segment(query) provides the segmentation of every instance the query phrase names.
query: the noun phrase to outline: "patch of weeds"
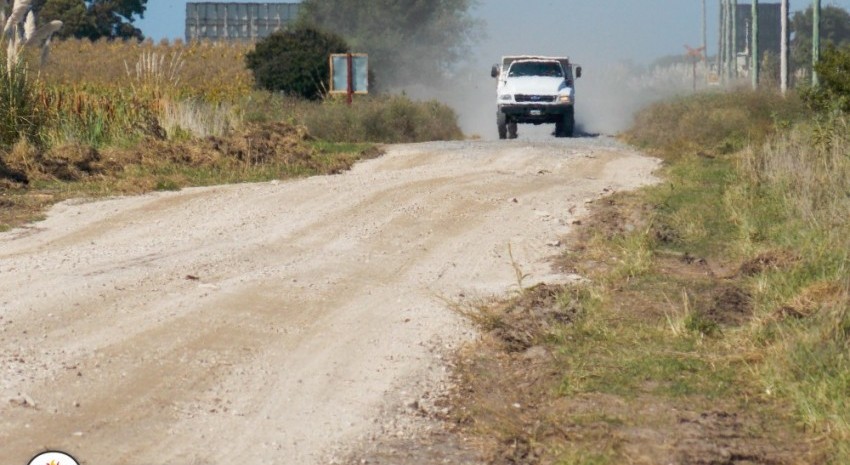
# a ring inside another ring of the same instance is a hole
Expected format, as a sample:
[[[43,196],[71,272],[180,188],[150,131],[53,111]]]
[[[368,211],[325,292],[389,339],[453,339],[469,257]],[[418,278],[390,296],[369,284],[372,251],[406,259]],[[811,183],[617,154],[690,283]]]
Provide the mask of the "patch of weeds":
[[[569,339],[571,343],[562,347],[559,353],[564,375],[558,390],[561,395],[574,396],[589,393],[610,394],[626,398],[647,394],[678,397],[692,395],[714,397],[724,395],[735,376],[724,367],[710,364],[699,351],[698,341],[693,334],[673,338],[663,329],[640,325],[625,324],[617,326],[607,333],[580,328]]]
[[[684,327],[691,332],[706,336],[715,336],[721,333],[720,325],[715,321],[697,312],[691,312],[686,317],[684,323]]]
[[[616,455],[612,452],[585,450],[579,447],[575,447],[559,453],[555,463],[558,465],[606,465],[619,463]]]
[[[652,268],[653,256],[651,241],[647,231],[635,232],[618,238],[614,241],[616,248],[618,260],[614,270],[611,274],[611,279],[618,280],[629,280],[639,276],[647,272]]]
[[[162,179],[157,179],[153,190],[160,191],[180,191],[180,185],[175,180],[167,178],[160,178]]]
[[[579,317],[582,307],[582,301],[587,298],[585,291],[578,287],[572,289],[561,286],[540,284],[531,288],[525,289],[514,297],[501,302],[482,302],[471,305],[450,304],[454,310],[474,323],[482,330],[490,334],[507,353],[516,353],[525,351],[531,348],[563,337],[563,327],[570,324]]]

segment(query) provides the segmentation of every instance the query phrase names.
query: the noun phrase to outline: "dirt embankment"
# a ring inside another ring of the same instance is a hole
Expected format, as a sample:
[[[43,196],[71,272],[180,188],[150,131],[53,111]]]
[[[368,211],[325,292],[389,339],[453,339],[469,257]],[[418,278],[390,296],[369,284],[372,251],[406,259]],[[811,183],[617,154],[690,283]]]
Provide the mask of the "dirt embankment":
[[[72,144],[41,150],[24,141],[19,142],[10,152],[0,157],[0,183],[25,184],[38,179],[54,179],[64,181],[78,181],[93,177],[114,177],[130,166],[159,166],[170,163],[190,167],[225,167],[240,164],[256,165],[273,163],[298,165],[307,168],[316,168],[318,163],[314,158],[315,151],[306,141],[310,138],[305,127],[282,122],[250,124],[223,137],[211,136],[203,139],[187,141],[166,140],[165,131],[153,120],[154,129],[145,131],[146,139],[130,148],[108,148],[100,150],[86,144]]]
[[[45,221],[0,234],[0,456],[9,463],[23,463],[44,447],[67,450],[86,463],[139,464],[162,463],[323,464],[353,445],[361,446],[382,435],[410,436],[418,427],[409,405],[430,406],[447,383],[445,353],[473,334],[467,324],[445,304],[459,295],[502,295],[517,287],[516,267],[522,268],[526,283],[556,279],[544,258],[553,254],[588,200],[652,182],[657,162],[604,139],[495,143],[478,142],[438,143],[393,147],[385,157],[361,163],[345,174],[293,181],[202,188],[87,203],[70,201],[54,206]]]

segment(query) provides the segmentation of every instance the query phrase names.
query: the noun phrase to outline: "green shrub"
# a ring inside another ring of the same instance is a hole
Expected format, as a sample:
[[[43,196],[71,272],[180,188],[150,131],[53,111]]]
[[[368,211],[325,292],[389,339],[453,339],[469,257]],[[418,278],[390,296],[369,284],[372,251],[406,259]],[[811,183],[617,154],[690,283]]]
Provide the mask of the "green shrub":
[[[825,50],[821,59],[816,66],[820,82],[819,87],[809,89],[803,92],[804,99],[815,111],[833,111],[850,112],[850,45],[840,48],[830,47]]]
[[[280,31],[257,43],[256,48],[246,55],[247,66],[253,73],[257,85],[271,91],[281,91],[288,94],[314,100],[322,98],[326,92],[330,76],[329,55],[335,53],[345,53],[349,51],[349,47],[341,37],[312,28],[307,27],[289,31]]]

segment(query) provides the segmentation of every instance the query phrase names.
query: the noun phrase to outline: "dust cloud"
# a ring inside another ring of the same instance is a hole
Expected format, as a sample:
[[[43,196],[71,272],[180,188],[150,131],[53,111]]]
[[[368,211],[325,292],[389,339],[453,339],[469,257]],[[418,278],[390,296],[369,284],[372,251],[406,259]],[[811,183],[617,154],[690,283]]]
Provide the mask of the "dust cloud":
[[[662,15],[648,16],[646,21],[634,21],[640,5],[623,5],[621,1],[606,0],[559,2],[547,1],[524,2],[519,10],[516,3],[497,0],[481,0],[474,14],[484,22],[484,38],[473,46],[467,61],[449,75],[432,85],[412,87],[401,89],[414,99],[434,99],[449,105],[457,112],[461,128],[468,137],[496,139],[496,80],[490,77],[490,68],[505,55],[530,54],[552,56],[569,56],[574,63],[583,67],[583,77],[576,82],[576,115],[578,132],[588,134],[615,134],[625,130],[632,124],[635,113],[650,103],[674,96],[692,93],[694,84],[692,64],[681,63],[656,67],[648,64],[665,56],[684,54],[685,50],[678,40],[685,35],[693,45],[699,40],[698,15],[691,24],[672,27],[668,18]],[[520,138],[550,136],[555,125],[520,125]],[[699,88],[705,88],[705,67],[699,64],[697,80]],[[606,8],[604,4],[612,3],[607,17],[601,14]],[[581,22],[573,18],[584,16]]]
[[[629,128],[637,111],[654,102],[675,96],[692,93],[694,86],[693,66],[688,64],[678,64],[654,67],[646,67],[623,63],[612,63],[598,68],[584,69],[583,77],[577,81],[576,93],[577,97],[576,110],[578,133],[614,135]],[[411,98],[423,100],[430,99],[437,100],[451,106],[458,115],[460,125],[467,137],[493,139],[497,137],[495,117],[496,111],[496,81],[489,76],[490,65],[477,69],[465,68],[438,87],[417,86],[402,90]],[[551,135],[555,125],[522,125],[519,130],[521,135],[534,137]],[[701,64],[697,66],[696,89],[704,91],[706,79],[705,67]]]

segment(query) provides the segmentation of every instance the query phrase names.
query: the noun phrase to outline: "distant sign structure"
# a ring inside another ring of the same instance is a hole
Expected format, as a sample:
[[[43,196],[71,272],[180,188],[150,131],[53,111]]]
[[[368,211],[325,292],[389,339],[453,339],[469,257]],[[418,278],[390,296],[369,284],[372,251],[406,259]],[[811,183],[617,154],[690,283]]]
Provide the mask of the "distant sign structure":
[[[760,2],[758,6],[759,24],[759,45],[761,55],[770,52],[776,56],[780,54],[781,26],[781,4]],[[752,26],[752,3],[744,4],[738,2],[737,17],[737,46],[736,55],[740,53],[749,52],[750,43],[749,39]]]
[[[186,26],[185,35],[187,41],[201,40],[220,41],[256,41],[264,38],[275,32],[284,28],[296,20],[300,5],[296,3],[240,3],[218,2],[189,2],[186,6]]]
[[[333,54],[330,56],[331,78],[330,94],[349,94],[349,74],[351,78],[351,86],[350,93],[355,94],[367,94],[369,85],[368,74],[368,54]],[[349,67],[349,57],[351,62]]]

